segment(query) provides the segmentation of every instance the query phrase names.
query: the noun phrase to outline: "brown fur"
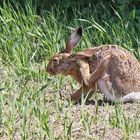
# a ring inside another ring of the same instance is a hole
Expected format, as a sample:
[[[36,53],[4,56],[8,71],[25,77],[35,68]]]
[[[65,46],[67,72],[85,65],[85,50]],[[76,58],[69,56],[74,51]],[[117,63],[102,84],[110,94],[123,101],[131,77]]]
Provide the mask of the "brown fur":
[[[76,81],[82,85],[80,89],[71,95],[72,100],[76,101],[80,99],[82,91],[83,91],[85,95],[89,92],[89,98],[91,97],[95,90],[96,84],[99,84],[102,80],[105,85],[106,88],[102,90],[102,86],[99,86],[99,90],[100,90],[104,93],[106,89],[107,89],[112,96],[116,100],[132,92],[140,92],[140,65],[138,61],[136,59],[133,54],[132,54],[128,51],[116,45],[104,45],[93,48],[89,48],[84,50],[83,52],[79,52],[75,54],[71,53],[73,48],[79,41],[82,34],[81,35],[82,31],[81,28],[79,28],[75,30],[75,31],[71,36],[63,53],[55,54],[50,61],[47,67],[47,71],[51,74],[60,74],[69,75],[75,78]],[[58,60],[58,64],[54,64],[54,59]]]

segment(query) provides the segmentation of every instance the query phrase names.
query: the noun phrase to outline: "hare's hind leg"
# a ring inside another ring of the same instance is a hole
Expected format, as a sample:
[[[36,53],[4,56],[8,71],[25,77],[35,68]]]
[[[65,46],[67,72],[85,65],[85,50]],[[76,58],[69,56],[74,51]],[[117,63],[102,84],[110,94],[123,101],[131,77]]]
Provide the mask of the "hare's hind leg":
[[[140,92],[132,92],[128,94],[122,97],[121,96],[120,102],[124,103],[131,102],[136,102],[134,101],[139,102],[140,102]]]
[[[110,59],[110,55],[105,56],[102,60],[101,59],[95,68],[95,71],[94,69],[93,73],[90,74],[90,77],[88,81],[88,86],[91,87],[93,83],[94,83],[99,79],[103,77],[107,72],[107,71],[109,68],[108,63],[109,65]]]

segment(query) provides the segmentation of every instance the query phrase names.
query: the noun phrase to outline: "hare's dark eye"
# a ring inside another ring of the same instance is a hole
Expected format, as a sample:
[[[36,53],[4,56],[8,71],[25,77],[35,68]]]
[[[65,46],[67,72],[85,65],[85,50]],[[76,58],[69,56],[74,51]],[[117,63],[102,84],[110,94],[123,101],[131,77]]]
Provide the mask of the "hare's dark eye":
[[[56,64],[54,65],[59,64],[59,60],[55,58],[54,60],[53,58],[53,64]]]

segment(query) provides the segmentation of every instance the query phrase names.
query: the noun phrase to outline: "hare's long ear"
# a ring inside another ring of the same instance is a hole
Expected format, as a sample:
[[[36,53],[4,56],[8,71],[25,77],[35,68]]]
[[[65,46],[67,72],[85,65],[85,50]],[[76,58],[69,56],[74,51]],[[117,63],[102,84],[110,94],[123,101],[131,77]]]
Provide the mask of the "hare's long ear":
[[[78,43],[79,42],[82,35],[82,28],[80,27],[76,29],[75,29],[73,33],[71,35],[67,42],[65,51],[68,53],[71,53],[73,49]]]

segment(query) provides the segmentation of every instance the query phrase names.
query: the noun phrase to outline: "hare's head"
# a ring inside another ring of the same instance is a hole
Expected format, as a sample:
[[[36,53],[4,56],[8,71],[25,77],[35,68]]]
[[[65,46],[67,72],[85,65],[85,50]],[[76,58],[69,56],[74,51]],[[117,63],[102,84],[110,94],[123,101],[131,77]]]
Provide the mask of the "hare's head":
[[[80,39],[82,35],[82,29],[81,27],[75,30],[74,31],[71,35],[66,44],[66,48],[62,51],[59,53],[54,55],[49,62],[46,68],[46,71],[51,74],[53,75],[60,74],[64,74],[69,73],[69,69],[72,62],[72,60],[73,60],[75,59],[71,56],[73,48],[77,45],[80,40]]]

